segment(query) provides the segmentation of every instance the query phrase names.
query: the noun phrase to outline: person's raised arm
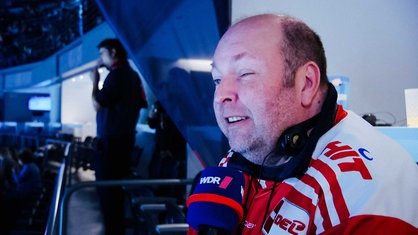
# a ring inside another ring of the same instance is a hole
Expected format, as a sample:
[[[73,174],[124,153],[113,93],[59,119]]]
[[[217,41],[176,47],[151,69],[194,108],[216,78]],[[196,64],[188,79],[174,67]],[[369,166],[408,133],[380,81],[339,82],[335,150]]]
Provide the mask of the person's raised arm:
[[[92,70],[91,78],[93,87],[92,90],[92,98],[93,106],[96,111],[100,110],[101,106],[100,105],[97,101],[96,99],[98,91],[99,91],[99,86],[100,76],[98,71],[99,67],[99,65],[97,66],[95,66]]]

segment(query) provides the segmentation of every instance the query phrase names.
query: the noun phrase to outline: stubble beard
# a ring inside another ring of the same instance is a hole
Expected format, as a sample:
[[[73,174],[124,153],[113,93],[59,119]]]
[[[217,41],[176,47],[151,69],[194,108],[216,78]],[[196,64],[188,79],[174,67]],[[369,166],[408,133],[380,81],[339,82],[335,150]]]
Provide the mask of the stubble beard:
[[[268,153],[272,150],[266,149],[266,147],[271,145],[266,144],[264,139],[260,137],[248,136],[236,136],[232,137],[231,135],[231,137],[227,139],[229,140],[229,144],[232,150],[239,153],[247,159],[253,163],[261,165],[263,162],[264,157],[268,155]]]

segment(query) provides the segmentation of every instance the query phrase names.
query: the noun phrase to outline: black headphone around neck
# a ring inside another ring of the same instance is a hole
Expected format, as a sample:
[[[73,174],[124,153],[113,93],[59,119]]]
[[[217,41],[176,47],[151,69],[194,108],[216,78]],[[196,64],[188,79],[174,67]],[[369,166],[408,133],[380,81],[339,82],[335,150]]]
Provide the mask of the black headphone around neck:
[[[314,127],[317,123],[319,117],[319,113],[313,117],[304,121],[304,122],[295,125],[285,130],[279,138],[277,146],[277,150],[275,152],[276,155],[289,157],[290,156],[295,156],[300,153],[300,152],[306,144],[308,140],[308,131]]]
[[[284,156],[291,157],[287,162],[281,165],[273,167],[254,164],[241,155],[235,151],[229,160],[227,166],[240,170],[258,178],[267,180],[282,181],[287,178],[300,176],[304,174],[308,168],[311,157],[319,138],[333,126],[337,109],[337,93],[335,87],[330,83],[328,83],[328,92],[320,113],[305,121],[289,128],[284,131],[278,141],[277,153],[266,157],[280,157]],[[312,130],[309,137],[307,133],[311,128]]]

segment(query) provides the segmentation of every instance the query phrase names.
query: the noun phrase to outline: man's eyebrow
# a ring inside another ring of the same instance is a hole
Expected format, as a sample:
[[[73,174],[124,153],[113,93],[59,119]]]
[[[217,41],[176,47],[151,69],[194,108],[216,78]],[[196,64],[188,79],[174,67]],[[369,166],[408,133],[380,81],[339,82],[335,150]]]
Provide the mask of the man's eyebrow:
[[[232,62],[233,60],[234,62],[239,60],[249,55],[248,54],[247,52],[243,52],[241,53],[240,53],[236,55],[235,54],[232,58]]]
[[[216,70],[217,70],[217,66],[216,66],[215,62],[213,62],[209,65],[211,65],[211,69],[210,72],[213,73],[215,69]]]
[[[236,55],[234,55],[231,59],[232,62],[235,62],[240,60],[245,57],[255,58],[252,56],[250,56],[247,52],[243,52],[241,53],[240,53]],[[217,67],[214,61],[213,63],[212,61],[211,65],[212,69],[216,69]]]

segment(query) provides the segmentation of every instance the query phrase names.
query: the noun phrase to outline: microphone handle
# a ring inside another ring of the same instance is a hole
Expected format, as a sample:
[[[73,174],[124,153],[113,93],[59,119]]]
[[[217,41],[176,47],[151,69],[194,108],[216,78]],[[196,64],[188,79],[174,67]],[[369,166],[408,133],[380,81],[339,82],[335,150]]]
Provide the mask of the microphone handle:
[[[232,235],[229,232],[223,229],[222,229],[207,225],[199,225],[198,228],[198,235]]]

